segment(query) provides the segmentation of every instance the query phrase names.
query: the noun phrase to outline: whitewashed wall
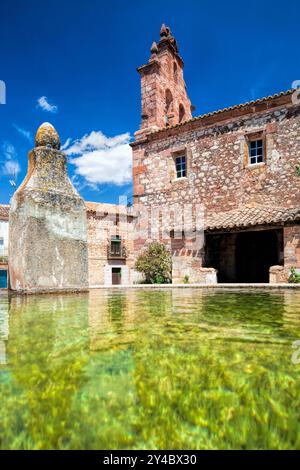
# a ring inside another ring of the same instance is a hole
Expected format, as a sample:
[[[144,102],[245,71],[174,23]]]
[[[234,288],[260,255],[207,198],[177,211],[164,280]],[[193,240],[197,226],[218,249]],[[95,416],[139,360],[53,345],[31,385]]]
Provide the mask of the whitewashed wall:
[[[0,239],[3,239],[3,245],[0,245],[0,256],[7,256],[8,254],[8,230],[9,226],[8,221],[6,221],[0,220]]]

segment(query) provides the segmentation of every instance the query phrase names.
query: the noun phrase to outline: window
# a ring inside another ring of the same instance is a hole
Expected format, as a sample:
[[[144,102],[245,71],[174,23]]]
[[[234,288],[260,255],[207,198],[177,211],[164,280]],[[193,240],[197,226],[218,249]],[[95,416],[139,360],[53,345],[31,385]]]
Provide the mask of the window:
[[[121,237],[117,235],[116,236],[111,238],[111,255],[113,255],[118,256],[116,255],[121,255]]]
[[[121,236],[117,235],[111,237],[110,242],[108,245],[107,249],[107,253],[108,259],[125,259],[126,257],[126,248],[122,242]]]
[[[174,77],[174,81],[177,82],[178,78],[178,74],[177,65],[175,61],[173,64],[173,71]]]
[[[185,114],[185,110],[183,105],[181,104],[180,103],[179,110],[179,123],[180,123],[184,120]]]
[[[166,126],[171,125],[170,119],[173,112],[173,97],[171,92],[167,88],[165,95],[165,122]]]
[[[0,255],[3,255],[4,253],[4,239],[2,238],[0,238]]]
[[[186,159],[185,155],[181,155],[181,156],[176,157],[175,161],[176,169],[176,176],[177,178],[181,178],[186,177]]]
[[[182,240],[185,239],[185,234],[184,230],[176,230],[176,233],[174,229],[173,228],[170,232],[170,238],[173,239],[175,238],[182,239]],[[176,234],[176,238],[175,236]]]
[[[249,142],[249,162],[251,165],[259,163],[262,163],[264,160],[264,146],[263,141],[264,140],[261,139],[257,140],[253,140]]]

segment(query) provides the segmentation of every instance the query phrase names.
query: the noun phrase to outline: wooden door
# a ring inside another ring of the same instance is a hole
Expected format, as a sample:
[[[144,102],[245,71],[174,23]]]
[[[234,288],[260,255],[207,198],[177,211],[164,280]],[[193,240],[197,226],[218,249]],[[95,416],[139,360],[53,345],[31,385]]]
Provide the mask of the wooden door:
[[[112,268],[112,285],[120,285],[121,283],[121,268]]]

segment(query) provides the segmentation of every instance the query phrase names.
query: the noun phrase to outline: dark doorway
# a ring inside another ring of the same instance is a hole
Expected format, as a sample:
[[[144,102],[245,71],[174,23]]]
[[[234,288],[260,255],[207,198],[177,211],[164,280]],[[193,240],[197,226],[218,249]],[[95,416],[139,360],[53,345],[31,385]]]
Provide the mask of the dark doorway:
[[[112,268],[112,285],[120,285],[121,283],[121,268]]]
[[[265,283],[269,282],[269,270],[271,266],[282,264],[283,248],[283,233],[282,229],[276,229],[272,230],[265,230],[234,233],[206,234],[205,255],[205,266],[217,269],[218,273],[218,282],[223,283]]]
[[[237,282],[262,283],[269,283],[269,270],[271,266],[278,265],[280,261],[279,257],[278,240],[275,231],[269,230],[271,231],[262,231],[242,233],[238,234],[236,241],[236,272]]]

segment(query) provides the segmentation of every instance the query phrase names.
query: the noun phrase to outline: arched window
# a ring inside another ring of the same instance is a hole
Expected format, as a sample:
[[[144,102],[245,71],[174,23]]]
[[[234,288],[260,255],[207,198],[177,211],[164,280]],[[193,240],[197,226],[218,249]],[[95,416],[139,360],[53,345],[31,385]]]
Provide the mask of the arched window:
[[[170,124],[169,119],[169,114],[173,112],[173,97],[171,91],[168,89],[167,88],[165,95],[165,121],[166,125],[168,125]]]
[[[168,88],[166,91],[166,111],[167,115],[168,113],[173,111],[173,97],[171,92]]]
[[[178,78],[178,68],[176,62],[174,62],[173,65],[173,71],[174,81],[177,82]]]
[[[179,110],[179,123],[180,123],[184,120],[185,116],[185,110],[183,105],[181,104],[180,103]]]

